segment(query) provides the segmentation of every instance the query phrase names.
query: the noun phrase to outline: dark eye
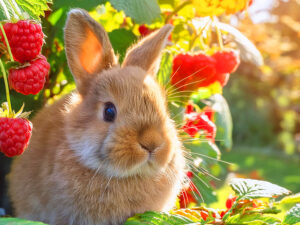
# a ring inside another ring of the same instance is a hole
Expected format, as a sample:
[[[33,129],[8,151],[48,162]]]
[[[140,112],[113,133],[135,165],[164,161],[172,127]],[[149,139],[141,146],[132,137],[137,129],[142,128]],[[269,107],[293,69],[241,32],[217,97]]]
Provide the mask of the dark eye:
[[[107,122],[113,122],[115,118],[117,113],[116,108],[114,104],[110,102],[106,102],[108,103],[105,103],[104,110],[104,120]]]

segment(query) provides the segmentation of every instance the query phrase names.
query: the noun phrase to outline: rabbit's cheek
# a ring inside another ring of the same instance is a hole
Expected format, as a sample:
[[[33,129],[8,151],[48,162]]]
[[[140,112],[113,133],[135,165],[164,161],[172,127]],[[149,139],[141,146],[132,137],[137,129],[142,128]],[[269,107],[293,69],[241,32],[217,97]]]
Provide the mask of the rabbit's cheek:
[[[174,154],[174,150],[171,147],[169,143],[164,143],[164,144],[161,148],[157,149],[157,151],[153,153],[153,159],[158,166],[161,167],[165,167],[172,159]]]

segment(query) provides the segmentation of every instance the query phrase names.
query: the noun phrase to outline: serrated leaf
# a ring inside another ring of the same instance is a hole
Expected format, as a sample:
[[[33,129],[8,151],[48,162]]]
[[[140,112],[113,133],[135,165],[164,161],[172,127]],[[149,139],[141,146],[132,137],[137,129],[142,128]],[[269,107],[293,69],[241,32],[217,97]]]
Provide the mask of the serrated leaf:
[[[296,204],[296,206],[295,206],[288,211],[283,221],[283,224],[293,225],[297,223],[300,223],[300,204]]]
[[[151,24],[155,19],[159,18],[160,14],[160,8],[158,4],[157,0],[125,0],[127,1],[121,0],[110,0],[111,3],[116,9],[124,11],[126,15],[130,17],[137,23],[143,24],[144,23]]]
[[[6,20],[13,21],[13,20],[28,19],[40,20],[40,16],[44,16],[44,12],[45,10],[49,10],[47,3],[51,3],[51,1],[49,0],[8,0],[10,1],[4,0],[0,0],[0,21]]]
[[[239,197],[242,197],[239,199],[248,199],[261,198],[265,197],[267,198],[271,198],[275,196],[287,195],[290,194],[290,191],[284,188],[266,181],[264,181],[249,179],[235,178],[231,180],[230,185],[231,187]]]
[[[46,225],[45,223],[32,221],[25,220],[17,218],[0,218],[0,225]]]
[[[263,58],[260,52],[259,51],[251,41],[239,31],[235,28],[230,25],[224,23],[218,22],[214,22],[215,25],[219,27],[222,31],[228,32],[233,38],[233,41],[237,44],[241,54],[240,55],[242,60],[248,62],[249,62],[257,66],[262,66],[263,64]]]
[[[231,224],[242,224],[261,225],[269,225],[280,224],[280,220],[277,218],[273,216],[266,215],[258,213],[255,213],[251,214],[242,214],[244,215],[239,214],[229,217],[226,220],[226,224],[230,225]]]
[[[6,0],[0,0],[0,21],[9,20],[15,19],[18,20],[20,19],[19,15],[21,14],[21,10],[19,8],[16,4],[14,0],[10,0],[12,1],[10,2]],[[14,9],[15,6],[16,12]],[[13,5],[13,6],[11,5],[12,3]]]
[[[16,0],[16,2],[24,11],[28,13],[31,18],[36,20],[40,20],[40,16],[45,16],[44,11],[49,10],[48,4],[49,0]]]
[[[211,96],[210,101],[211,99],[213,103],[211,107],[215,113],[215,121],[214,121],[217,127],[216,140],[221,140],[217,143],[222,147],[222,146],[227,150],[228,150],[232,148],[232,132],[233,126],[231,114],[228,104],[226,100],[223,96],[219,94],[214,94],[216,95]]]
[[[285,197],[278,203],[282,204],[287,204],[300,203],[300,193],[297,193],[297,194]]]
[[[193,222],[192,220],[186,217],[180,215],[176,215],[168,213],[162,213],[149,211],[142,214],[138,214],[133,217],[129,218],[125,223],[124,225],[134,225],[141,224],[139,225],[145,224],[164,225],[180,225],[189,224]]]

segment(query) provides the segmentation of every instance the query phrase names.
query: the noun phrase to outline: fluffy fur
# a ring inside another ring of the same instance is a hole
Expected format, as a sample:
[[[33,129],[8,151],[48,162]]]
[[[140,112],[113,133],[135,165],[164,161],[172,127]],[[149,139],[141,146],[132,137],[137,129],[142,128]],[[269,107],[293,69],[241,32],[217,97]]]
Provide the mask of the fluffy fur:
[[[38,220],[54,225],[91,225],[122,224],[130,216],[150,210],[158,211],[171,209],[180,190],[184,174],[185,163],[181,144],[178,139],[175,127],[167,112],[164,92],[157,83],[154,77],[159,63],[160,53],[172,28],[169,24],[141,41],[129,51],[122,66],[117,65],[115,56],[107,35],[103,28],[90,17],[85,11],[76,9],[70,12],[65,29],[66,52],[69,66],[74,76],[78,90],[39,112],[33,121],[33,134],[28,150],[13,162],[11,174],[9,176],[10,186],[9,190],[16,216],[33,220]],[[116,106],[117,114],[115,122],[104,122],[103,117],[104,103],[111,102]]]

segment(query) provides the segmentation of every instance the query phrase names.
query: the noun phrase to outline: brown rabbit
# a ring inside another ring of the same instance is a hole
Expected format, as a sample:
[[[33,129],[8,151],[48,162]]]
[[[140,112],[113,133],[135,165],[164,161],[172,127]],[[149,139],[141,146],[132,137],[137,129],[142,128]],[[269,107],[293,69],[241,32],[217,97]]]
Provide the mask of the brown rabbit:
[[[180,190],[184,176],[185,162],[182,148],[173,122],[168,115],[164,93],[155,79],[161,52],[172,29],[172,25],[167,25],[145,38],[128,51],[123,64],[119,67],[107,34],[104,29],[83,10],[74,9],[69,14],[65,28],[65,44],[68,63],[77,85],[78,90],[39,112],[33,121],[34,128],[31,142],[27,151],[14,161],[9,179],[10,183],[9,191],[15,212],[18,217],[45,222],[54,225],[89,225],[122,224],[130,216],[150,210],[158,211],[171,209]]]

